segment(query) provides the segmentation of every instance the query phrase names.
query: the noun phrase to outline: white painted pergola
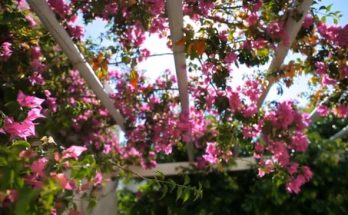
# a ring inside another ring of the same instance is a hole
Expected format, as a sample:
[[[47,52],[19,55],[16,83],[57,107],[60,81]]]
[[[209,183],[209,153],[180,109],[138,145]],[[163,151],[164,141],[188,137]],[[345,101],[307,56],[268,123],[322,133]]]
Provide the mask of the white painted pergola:
[[[49,7],[45,0],[27,0],[31,8],[37,15],[45,27],[49,31],[71,62],[73,66],[77,68],[90,87],[115,120],[119,127],[124,131],[124,118],[116,108],[103,87],[103,86],[88,63],[78,49],[68,34],[57,20],[54,13]],[[173,52],[181,105],[181,109],[183,113],[189,114],[189,106],[188,79],[186,69],[186,59],[183,45],[178,45],[176,42],[183,38],[183,21],[182,0],[166,0],[166,7],[169,21],[170,33],[173,46]],[[289,37],[287,42],[281,42],[275,51],[275,55],[267,71],[270,74],[279,70],[284,60],[302,25],[305,16],[309,10],[313,0],[299,0],[294,2],[294,7],[289,11],[288,20],[286,20],[285,30]],[[132,172],[139,176],[148,177],[156,176],[158,171],[162,172],[165,175],[177,175],[182,173],[182,169],[193,168],[194,166],[193,148],[192,143],[187,143],[188,162],[164,163],[158,164],[156,168],[148,170],[144,170],[138,166],[132,166],[126,167]],[[115,203],[115,195],[110,195],[110,198],[103,198],[94,210],[87,214],[114,214],[116,209],[103,207],[104,203],[110,208],[110,204]],[[226,169],[229,171],[237,171],[250,169],[255,164],[255,160],[251,156],[246,158],[235,158],[236,164]],[[262,93],[258,103],[258,109],[262,106],[268,93],[273,85],[277,80],[271,76],[266,82]],[[348,126],[330,138],[332,140],[348,135]],[[114,189],[114,182],[110,182],[101,193],[108,193],[110,189]],[[301,19],[296,21],[292,16],[296,14],[303,14]],[[311,114],[312,122],[316,117],[316,108]],[[83,211],[85,207],[82,201],[80,206]]]

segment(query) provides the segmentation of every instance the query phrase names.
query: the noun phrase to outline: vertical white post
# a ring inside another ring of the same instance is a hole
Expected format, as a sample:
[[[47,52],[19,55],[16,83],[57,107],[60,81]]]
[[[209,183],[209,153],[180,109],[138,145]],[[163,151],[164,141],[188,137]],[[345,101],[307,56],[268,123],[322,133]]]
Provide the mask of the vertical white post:
[[[171,37],[173,45],[174,58],[179,91],[182,113],[189,115],[189,106],[188,83],[188,79],[186,70],[186,66],[185,49],[184,45],[178,45],[177,42],[183,38],[183,12],[182,8],[183,8],[182,0],[166,0],[166,7],[168,15]],[[188,158],[191,163],[194,159],[193,154],[193,146],[191,142],[187,143]],[[190,130],[188,134],[191,135]]]

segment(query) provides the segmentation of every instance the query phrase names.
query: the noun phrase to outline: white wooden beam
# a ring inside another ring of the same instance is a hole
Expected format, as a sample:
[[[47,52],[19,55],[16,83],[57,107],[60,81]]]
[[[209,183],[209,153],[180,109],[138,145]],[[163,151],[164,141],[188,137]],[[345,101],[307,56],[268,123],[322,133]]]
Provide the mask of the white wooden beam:
[[[330,140],[334,140],[344,137],[348,135],[348,124],[347,126],[342,129],[342,130],[338,132],[334,135],[330,137]]]
[[[107,94],[104,89],[102,84],[95,74],[93,70],[84,57],[80,52],[66,31],[57,20],[55,14],[49,7],[45,0],[27,0],[27,1],[31,8],[37,15],[40,19],[42,23],[45,27],[51,34],[69,59],[74,67],[78,69],[81,75],[85,80],[91,88],[101,102],[107,109],[118,125],[124,131],[124,119],[118,110],[116,110],[112,101]]]
[[[191,169],[190,170],[194,169],[196,164],[195,163],[187,162],[176,162],[174,163],[167,163],[157,164],[156,168],[150,169],[144,169],[138,166],[128,166],[127,168],[129,171],[134,173],[134,177],[151,177],[158,176],[160,171],[163,175],[167,176],[183,174],[183,170]],[[243,158],[236,158],[235,160],[236,164],[228,167],[224,170],[231,171],[239,171],[251,169],[253,165],[257,164],[256,163],[255,159],[252,157],[247,157]]]
[[[277,48],[275,52],[275,56],[272,61],[267,71],[267,74],[270,74],[275,71],[279,70],[285,58],[286,57],[291,46],[295,40],[298,33],[303,23],[304,19],[310,8],[314,0],[299,0],[294,2],[295,6],[289,14],[285,27],[285,31],[288,35],[288,41],[281,41]],[[258,101],[258,108],[260,108],[264,102],[265,99],[271,88],[277,79],[270,76],[267,81],[266,85]],[[298,17],[298,14],[302,14],[302,17],[297,21],[294,17]]]
[[[328,96],[329,97],[325,97],[314,109],[310,114],[309,117],[310,115],[310,119],[311,123],[315,122],[318,118],[319,116],[317,112],[318,111],[318,107],[326,103],[326,101],[327,103],[330,97]]]
[[[170,31],[170,36],[172,41],[176,73],[178,84],[182,113],[189,115],[189,105],[188,84],[188,78],[186,70],[186,66],[185,49],[184,45],[180,44],[177,44],[177,42],[183,39],[183,5],[182,0],[166,0],[166,9],[168,16]],[[193,144],[191,142],[187,143],[188,158],[190,162],[194,162],[193,151]],[[191,136],[191,131],[188,131]]]

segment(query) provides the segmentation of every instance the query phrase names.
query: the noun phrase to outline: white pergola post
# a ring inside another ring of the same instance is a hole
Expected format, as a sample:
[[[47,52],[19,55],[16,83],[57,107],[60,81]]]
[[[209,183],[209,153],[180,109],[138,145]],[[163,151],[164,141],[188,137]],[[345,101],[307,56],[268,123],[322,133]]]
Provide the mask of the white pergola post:
[[[124,118],[115,108],[113,103],[104,89],[102,84],[95,74],[93,70],[73,42],[71,38],[57,20],[55,15],[45,0],[27,0],[27,1],[31,8],[38,16],[45,27],[51,34],[69,59],[74,67],[78,69],[81,75],[102,103],[107,109],[118,125],[124,131]],[[96,206],[93,210],[87,210],[87,202],[81,198],[76,200],[76,204],[79,205],[79,209],[83,211],[87,215],[95,215],[104,214],[109,215],[117,213],[117,201],[115,191],[115,181],[108,181],[98,194],[100,198]],[[80,194],[75,196],[79,198]]]
[[[188,84],[188,79],[186,69],[185,47],[176,43],[183,39],[183,12],[182,8],[183,8],[182,0],[166,0],[166,8],[168,16],[170,31],[170,35],[172,42],[176,73],[178,84],[181,106],[181,111],[189,117],[189,105]],[[187,143],[188,158],[190,162],[194,162],[193,151],[193,144],[191,142]],[[191,131],[187,131],[189,135],[191,135]]]
[[[104,89],[102,84],[95,74],[93,70],[84,57],[80,52],[66,31],[57,20],[55,14],[50,8],[45,0],[27,0],[27,1],[31,8],[37,15],[40,19],[42,23],[45,27],[51,34],[69,59],[74,67],[78,69],[81,75],[87,83],[91,88],[98,98],[107,109],[116,122],[119,127],[124,131],[124,119],[118,110],[116,110],[112,101]]]
[[[267,71],[267,74],[271,74],[273,72],[279,70],[285,58],[286,57],[291,46],[295,40],[298,33],[303,23],[304,19],[310,8],[314,0],[303,0],[301,1],[299,0],[294,2],[295,6],[289,13],[288,18],[285,25],[285,31],[288,35],[288,40],[280,42],[275,52],[275,56],[272,61]],[[267,81],[266,85],[258,101],[258,108],[260,108],[264,102],[265,99],[271,88],[276,81],[276,78],[270,77]],[[299,13],[303,15],[299,20],[295,20]]]
[[[342,129],[342,130],[338,132],[334,135],[330,137],[330,140],[334,140],[344,137],[348,135],[348,124],[347,126]]]

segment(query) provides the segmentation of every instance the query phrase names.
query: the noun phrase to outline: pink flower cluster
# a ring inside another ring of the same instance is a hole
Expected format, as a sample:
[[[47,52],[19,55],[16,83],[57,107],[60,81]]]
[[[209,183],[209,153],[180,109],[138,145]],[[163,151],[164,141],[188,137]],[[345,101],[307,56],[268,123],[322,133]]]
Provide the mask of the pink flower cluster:
[[[255,157],[261,159],[260,162],[259,176],[262,176],[273,171],[274,168],[279,167],[284,169],[287,173],[289,178],[289,182],[286,189],[290,192],[298,193],[301,186],[311,178],[311,173],[309,168],[305,166],[301,167],[304,173],[300,174],[298,171],[298,163],[291,161],[294,153],[300,153],[306,151],[309,143],[308,139],[304,132],[309,123],[307,115],[299,113],[295,108],[294,103],[289,101],[278,104],[274,110],[266,114],[262,131],[263,144],[257,143],[255,147]],[[263,153],[269,153],[272,155],[271,159],[265,162],[263,159]]]
[[[219,154],[219,150],[216,142],[208,142],[205,150],[205,154],[202,156],[204,160],[208,162],[210,164],[217,164],[219,160],[218,159]]]
[[[48,0],[48,3],[54,11],[55,12],[61,17],[63,18],[69,14],[70,12],[70,8],[68,4],[63,0]]]
[[[283,23],[282,23],[278,21],[271,21],[273,22],[269,23],[266,29],[266,32],[274,39],[283,39],[286,33],[284,29]]]
[[[312,178],[313,174],[309,167],[307,166],[302,166],[301,170],[299,172],[298,169],[298,165],[297,163],[293,163],[290,167],[291,169],[288,171],[291,172],[291,176],[287,184],[287,186],[286,188],[288,192],[293,193],[298,193],[301,191],[301,187]]]
[[[43,77],[43,73],[46,67],[41,61],[41,48],[38,46],[36,46],[31,49],[31,53],[32,59],[31,64],[33,71],[32,75],[29,77],[28,78],[28,79],[32,85],[44,85],[45,83],[45,81]]]
[[[0,53],[0,59],[1,59],[5,61],[9,59],[11,57],[12,53],[12,44],[9,42],[4,42],[1,44]]]
[[[18,94],[17,98],[17,102],[18,102],[20,106],[30,108],[30,109],[27,114],[27,116],[23,121],[19,122],[15,121],[13,117],[8,117],[7,115],[4,119],[4,123],[3,128],[0,129],[1,134],[2,133],[8,134],[13,138],[22,138],[26,139],[28,137],[34,136],[35,134],[35,124],[34,122],[36,119],[44,117],[41,113],[42,110],[41,105],[44,101],[44,99],[41,99],[33,96],[29,96],[25,95],[21,90]]]
[[[348,48],[348,24],[343,27],[335,25],[328,25],[321,22],[320,21],[317,25],[318,30],[319,34],[327,40],[332,42],[337,45],[344,48]]]
[[[337,116],[343,118],[347,118],[348,116],[348,104],[339,104],[334,108],[333,113]]]
[[[27,175],[25,179],[26,184],[33,186],[35,188],[41,188],[46,180],[49,178],[53,178],[60,184],[63,189],[68,190],[72,190],[76,188],[74,181],[69,179],[64,173],[60,173],[52,172],[48,174],[46,168],[49,161],[45,156],[33,161],[30,166],[31,174]],[[80,146],[75,146],[73,145],[66,149],[62,153],[61,157],[57,151],[54,157],[54,162],[64,162],[64,167],[69,169],[70,165],[69,162],[70,161],[66,160],[71,158],[77,160],[82,153],[88,149]],[[21,158],[27,159],[32,158],[34,155],[27,150],[20,153]]]

